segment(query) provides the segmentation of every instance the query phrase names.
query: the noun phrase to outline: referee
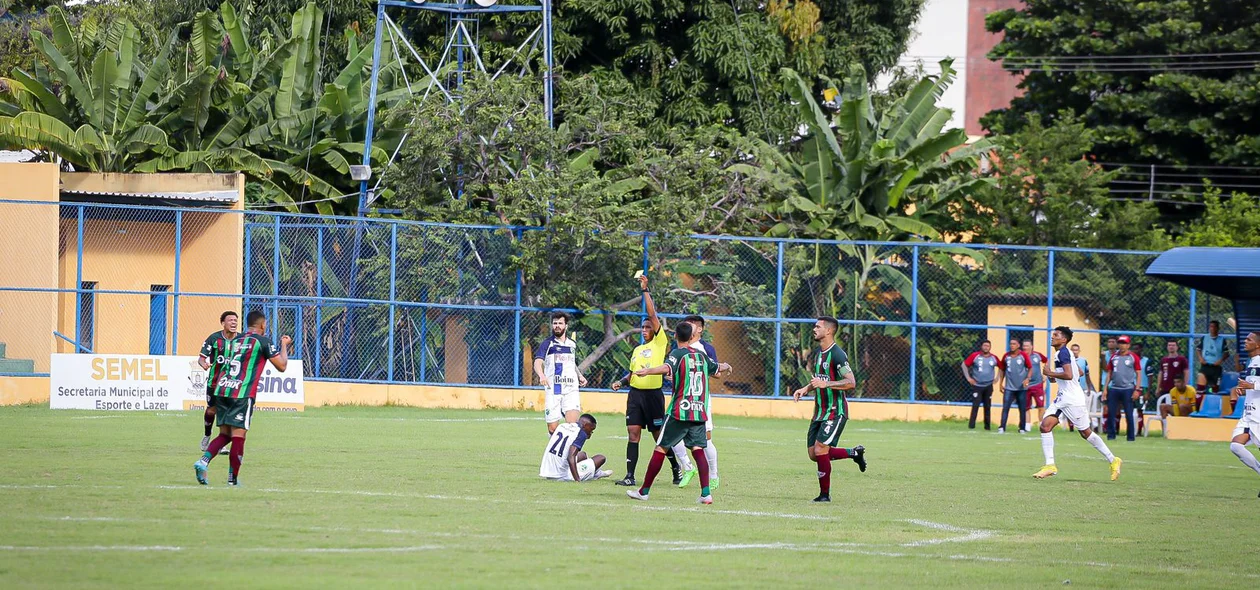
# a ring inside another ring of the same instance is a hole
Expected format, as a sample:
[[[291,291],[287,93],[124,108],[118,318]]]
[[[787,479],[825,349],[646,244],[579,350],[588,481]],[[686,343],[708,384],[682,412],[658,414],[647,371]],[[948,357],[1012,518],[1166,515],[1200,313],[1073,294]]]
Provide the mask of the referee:
[[[626,451],[627,473],[624,479],[614,482],[622,486],[636,486],[635,473],[639,456],[639,445],[643,428],[649,429],[655,440],[664,424],[665,412],[662,377],[658,375],[641,377],[632,375],[637,370],[663,365],[670,345],[648,289],[648,278],[640,275],[639,280],[648,315],[642,325],[643,344],[634,349],[631,359],[630,375],[614,382],[610,387],[615,391],[620,389],[625,381],[629,381],[626,416],[628,439]],[[668,453],[676,484],[681,476],[677,458]]]

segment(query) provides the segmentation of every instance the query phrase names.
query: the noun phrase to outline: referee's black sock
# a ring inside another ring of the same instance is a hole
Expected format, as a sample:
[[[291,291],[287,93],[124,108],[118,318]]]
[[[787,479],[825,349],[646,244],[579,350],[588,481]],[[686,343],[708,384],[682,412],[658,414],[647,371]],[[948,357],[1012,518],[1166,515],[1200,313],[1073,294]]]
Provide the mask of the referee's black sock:
[[[667,449],[665,454],[669,461],[671,465],[672,473],[677,474],[680,472],[680,467],[677,459],[671,447],[670,449]]]
[[[627,475],[633,478],[636,472],[637,464],[639,457],[639,442],[628,442],[626,450]]]

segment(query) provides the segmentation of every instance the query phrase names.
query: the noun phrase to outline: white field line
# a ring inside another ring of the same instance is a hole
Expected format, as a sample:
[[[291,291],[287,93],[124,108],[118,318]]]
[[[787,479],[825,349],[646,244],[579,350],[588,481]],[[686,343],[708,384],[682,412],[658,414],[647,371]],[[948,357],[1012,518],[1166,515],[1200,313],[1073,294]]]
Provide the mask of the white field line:
[[[989,563],[1009,563],[1025,565],[1047,565],[1046,561],[980,555],[923,553],[880,549],[889,545],[857,543],[720,543],[655,539],[592,537],[581,539],[586,543],[602,543],[616,546],[619,551],[644,552],[763,550],[812,551],[894,558],[923,558],[933,560],[966,561]],[[370,533],[393,535],[413,535],[439,538],[537,542],[572,541],[572,537],[541,535],[515,535],[441,532],[419,529],[260,525],[264,528],[293,531]],[[402,553],[460,548],[458,545],[427,544],[419,545],[376,547],[247,548],[238,550],[245,552],[301,553]],[[19,552],[89,551],[94,552],[156,552],[201,551],[205,549],[173,546],[86,545],[82,546],[24,546],[0,545],[0,551]],[[993,538],[996,533],[910,518],[909,523],[935,530],[968,533],[959,537],[903,544],[902,547],[924,547],[949,542],[963,542]],[[1194,574],[1202,570],[1167,566],[1089,561],[1081,562],[1052,561],[1050,565],[1073,565],[1097,568],[1148,571],[1152,570],[1180,574]],[[93,517],[44,516],[40,519],[62,521],[82,521],[99,520]],[[110,521],[139,522],[169,522],[175,519],[119,519]],[[1260,579],[1260,573],[1240,573],[1243,578]]]
[[[102,419],[121,418],[125,416],[118,414],[112,414],[110,415],[101,415],[79,416],[73,416],[69,419],[76,420],[85,420]]]
[[[955,542],[966,542],[984,540],[993,537],[995,533],[987,530],[962,528],[951,525],[916,519],[909,519],[907,522],[931,529],[964,534],[960,536],[938,539],[933,539],[922,541],[916,541],[902,544],[903,547],[915,547],[933,545]]]

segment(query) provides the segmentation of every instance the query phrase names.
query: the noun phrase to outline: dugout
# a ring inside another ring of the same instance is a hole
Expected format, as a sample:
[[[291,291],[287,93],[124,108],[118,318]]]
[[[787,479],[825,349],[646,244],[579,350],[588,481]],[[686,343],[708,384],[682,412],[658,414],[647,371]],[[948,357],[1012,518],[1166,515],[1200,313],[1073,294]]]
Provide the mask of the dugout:
[[[64,172],[54,163],[0,163],[0,259],[5,260],[0,304],[0,373],[47,373],[50,353],[75,353],[77,342],[95,353],[160,354],[194,354],[207,333],[215,329],[220,311],[240,308],[240,297],[175,295],[179,293],[240,294],[243,274],[243,214],[244,198],[244,177],[239,174],[137,174]],[[158,206],[183,208],[183,213],[154,210]],[[96,207],[92,204],[122,205],[126,207]]]
[[[1253,331],[1260,332],[1260,248],[1228,248],[1182,247],[1169,250],[1157,257],[1146,269],[1146,275],[1190,288],[1194,290],[1230,300],[1233,305],[1236,328],[1235,341],[1237,348],[1234,352],[1239,360],[1247,357],[1242,348],[1242,342],[1246,335]]]

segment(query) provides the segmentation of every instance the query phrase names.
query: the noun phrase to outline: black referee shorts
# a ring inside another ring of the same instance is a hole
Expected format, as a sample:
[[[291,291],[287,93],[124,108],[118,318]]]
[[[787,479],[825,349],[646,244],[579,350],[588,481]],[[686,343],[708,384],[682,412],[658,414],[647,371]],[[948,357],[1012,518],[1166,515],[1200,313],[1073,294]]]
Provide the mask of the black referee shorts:
[[[646,389],[641,389],[630,387],[627,400],[626,422],[627,426],[635,425],[653,430],[657,430],[661,428],[664,422],[665,413],[664,398],[662,388]]]

